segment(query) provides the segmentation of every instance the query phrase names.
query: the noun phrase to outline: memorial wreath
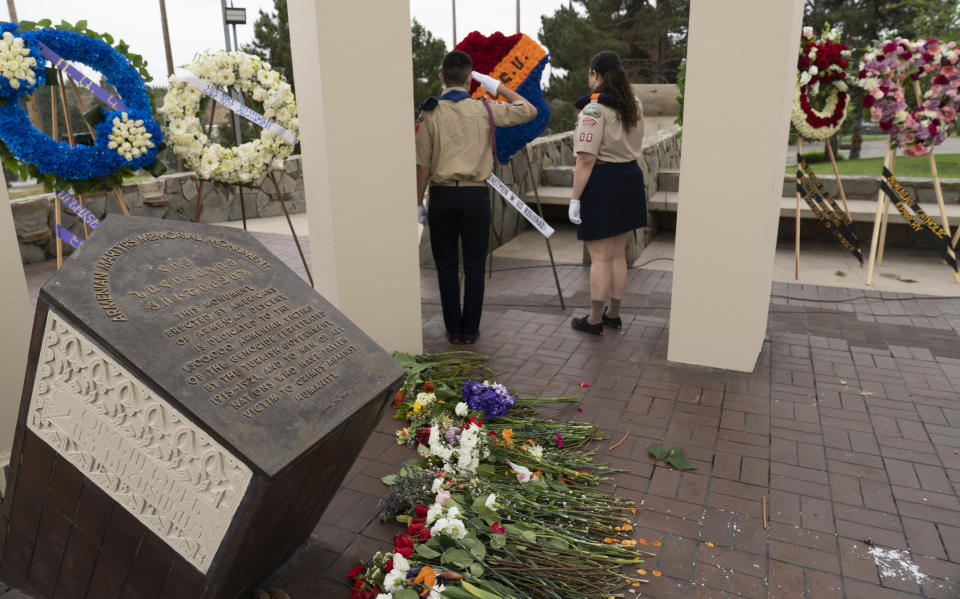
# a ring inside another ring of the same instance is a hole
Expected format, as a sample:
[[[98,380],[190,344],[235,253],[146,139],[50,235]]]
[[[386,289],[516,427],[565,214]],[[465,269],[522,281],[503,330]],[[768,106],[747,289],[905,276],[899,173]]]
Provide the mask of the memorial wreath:
[[[230,184],[253,184],[273,170],[283,170],[286,159],[295,147],[298,128],[297,109],[292,89],[281,73],[259,58],[242,52],[218,52],[205,54],[186,67],[187,72],[170,78],[168,91],[160,111],[167,117],[166,132],[174,153],[203,179]],[[204,131],[199,115],[205,94],[262,127],[259,138],[231,148],[212,142]],[[243,104],[220,91],[220,87],[237,89],[244,97]],[[245,105],[251,99],[254,108],[263,108],[259,112]]]
[[[798,71],[792,113],[793,125],[802,137],[809,140],[818,140],[830,138],[839,130],[845,120],[848,100],[848,87],[846,82],[850,53],[848,46],[839,43],[840,30],[828,28],[819,38],[811,26],[802,29],[802,45],[798,61]],[[813,104],[819,104],[821,108],[816,108]]]
[[[956,124],[957,112],[960,107],[960,49],[955,42],[940,42],[936,40],[922,40],[912,41],[898,37],[893,40],[882,42],[864,55],[859,74],[859,85],[865,90],[864,105],[869,111],[872,120],[878,123],[881,129],[894,137],[906,156],[922,156],[944,141],[949,132]],[[923,76],[931,78],[930,86],[916,102],[920,105],[913,109],[908,105],[902,84],[909,79],[916,87]]]
[[[114,48],[111,36],[90,31],[83,20],[75,26],[65,23],[51,29],[49,19],[37,22],[3,23],[0,39],[0,102],[0,156],[5,166],[20,173],[23,178],[34,178],[48,187],[72,187],[77,194],[92,189],[122,186],[122,176],[144,167],[159,175],[157,156],[162,142],[162,132],[152,116],[151,98],[144,83],[145,63],[140,56],[130,53],[122,41]],[[44,82],[53,83],[44,66],[46,61],[66,72],[110,107],[93,109],[84,116],[94,129],[96,139],[93,144],[75,146],[52,138],[34,126],[16,98],[35,93]],[[117,94],[108,93],[67,62],[81,63],[100,72]]]

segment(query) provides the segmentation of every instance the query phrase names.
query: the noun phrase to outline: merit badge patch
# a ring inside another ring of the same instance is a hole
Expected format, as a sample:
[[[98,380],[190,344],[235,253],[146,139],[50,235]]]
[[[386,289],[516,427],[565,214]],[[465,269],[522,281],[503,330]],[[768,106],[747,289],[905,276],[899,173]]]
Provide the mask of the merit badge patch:
[[[506,164],[515,153],[542,133],[550,120],[550,112],[541,90],[541,75],[549,59],[545,50],[530,37],[519,33],[505,37],[500,31],[487,37],[475,31],[466,36],[455,48],[471,56],[474,70],[494,77],[507,87],[514,90],[532,104],[537,109],[537,117],[530,122],[509,127],[498,127],[495,132],[498,162]],[[503,101],[502,97],[492,98],[475,81],[470,90],[472,97]]]
[[[581,111],[585,115],[595,117],[601,117],[602,114],[599,108],[595,106],[587,106]]]
[[[589,117],[584,117],[581,121],[583,125],[590,126],[595,126],[599,123],[596,119]]]

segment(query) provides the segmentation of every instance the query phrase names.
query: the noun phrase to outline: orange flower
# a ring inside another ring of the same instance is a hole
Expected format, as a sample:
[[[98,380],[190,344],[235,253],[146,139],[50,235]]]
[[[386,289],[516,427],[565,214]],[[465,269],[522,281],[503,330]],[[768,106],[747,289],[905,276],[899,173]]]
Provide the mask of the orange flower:
[[[424,565],[414,581],[415,584],[422,584],[430,589],[435,586],[437,576],[434,570],[429,565]]]
[[[641,585],[642,584],[638,581],[632,584],[633,587],[640,587]]]
[[[513,433],[512,429],[504,429],[501,434],[502,439],[509,445],[513,446]]]
[[[433,382],[428,380],[422,385],[421,390],[425,392],[431,392],[435,391],[435,386]]]
[[[715,546],[716,545],[712,542],[708,542],[706,543],[707,547],[711,547],[711,548]]]
[[[659,547],[663,544],[659,541],[653,541],[653,543],[652,543],[654,547]]]
[[[637,540],[624,540],[620,543],[624,546],[634,546],[637,544]]]
[[[647,573],[647,571],[643,569],[639,569],[638,568],[637,573],[641,575],[646,575]]]
[[[617,539],[608,537],[603,539],[604,542],[609,544],[618,543],[619,541]]]
[[[630,510],[632,514],[636,514],[637,513],[637,509],[635,508],[631,508],[631,510]]]
[[[621,527],[620,526],[616,526],[615,528],[614,526],[614,530],[619,531],[621,531]]]
[[[632,525],[628,523],[625,523],[620,527],[624,530],[629,531],[633,529]]]
[[[663,575],[662,574],[661,572],[657,570],[653,570],[652,573],[655,577],[659,577]]]
[[[641,538],[640,540],[639,538],[639,542],[642,546],[646,546],[648,542],[645,538]]]

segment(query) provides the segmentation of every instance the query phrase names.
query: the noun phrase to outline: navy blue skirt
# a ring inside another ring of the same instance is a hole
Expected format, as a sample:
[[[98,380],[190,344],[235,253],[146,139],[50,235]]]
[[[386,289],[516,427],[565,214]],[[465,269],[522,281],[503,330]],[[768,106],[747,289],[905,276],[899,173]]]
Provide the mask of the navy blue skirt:
[[[586,241],[602,239],[615,236],[647,225],[647,216],[644,180],[642,170],[636,162],[608,163],[595,165],[581,197],[581,224],[577,226],[577,239]]]

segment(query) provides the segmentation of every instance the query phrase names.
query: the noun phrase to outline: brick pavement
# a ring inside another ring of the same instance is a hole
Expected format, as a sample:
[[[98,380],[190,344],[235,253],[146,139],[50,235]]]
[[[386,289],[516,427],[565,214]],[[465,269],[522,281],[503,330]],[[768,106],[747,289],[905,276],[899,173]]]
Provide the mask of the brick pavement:
[[[549,415],[596,422],[610,438],[632,434],[613,452],[601,443],[599,459],[626,470],[613,479],[618,493],[644,503],[637,517],[637,535],[664,543],[645,567],[665,574],[640,590],[644,597],[701,599],[734,597],[830,599],[960,598],[960,300],[774,283],[767,337],[754,371],[748,375],[666,362],[671,275],[661,271],[630,270],[621,333],[595,338],[569,329],[569,318],[588,304],[586,268],[561,265],[560,277],[569,309],[560,311],[550,270],[539,262],[497,259],[487,287],[487,305],[476,351],[489,355],[496,378],[518,393],[537,395],[581,394],[581,403],[542,409]],[[395,471],[412,453],[395,445],[393,433],[398,423],[387,416],[378,426],[310,540],[265,584],[284,588],[294,599],[350,597],[344,575],[360,558],[390,547],[399,525],[377,521],[377,503],[386,490],[378,478]],[[446,351],[433,271],[422,270],[425,350]],[[682,473],[655,464],[645,449],[652,440],[683,446],[698,469]],[[292,266],[299,262],[295,249],[280,236],[257,235]],[[902,552],[882,568],[869,552],[881,549]],[[761,499],[768,496],[769,528],[763,529]]]

